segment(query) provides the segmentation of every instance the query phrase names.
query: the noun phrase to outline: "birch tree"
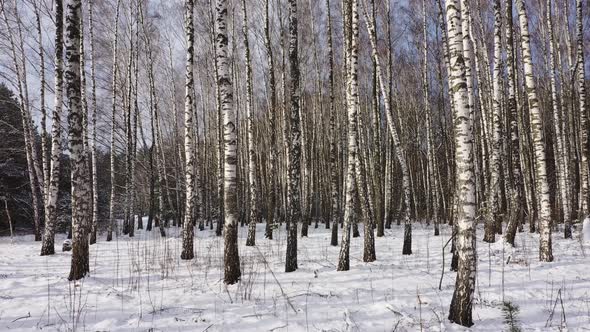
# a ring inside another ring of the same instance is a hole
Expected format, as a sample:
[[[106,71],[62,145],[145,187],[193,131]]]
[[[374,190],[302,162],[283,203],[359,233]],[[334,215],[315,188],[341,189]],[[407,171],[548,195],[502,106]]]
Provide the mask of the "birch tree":
[[[61,156],[61,117],[63,101],[63,4],[62,0],[56,0],[54,8],[55,22],[55,57],[54,61],[55,65],[54,72],[54,107],[52,115],[52,126],[51,135],[52,139],[51,150],[51,158],[49,174],[49,181],[46,193],[45,202],[45,226],[41,252],[41,256],[54,254],[54,246],[55,228],[57,217],[57,201],[59,189],[60,160]]]
[[[356,161],[358,152],[357,131],[358,114],[357,112],[358,84],[357,78],[358,64],[358,37],[359,33],[358,22],[359,17],[358,12],[358,4],[357,0],[346,0],[343,4],[344,17],[345,45],[345,61],[347,123],[348,127],[347,162],[345,198],[344,225],[337,269],[339,271],[346,271],[350,269],[350,234],[351,226],[355,217],[355,199],[357,187],[356,176],[356,170],[357,165]],[[364,231],[373,231],[367,229]]]
[[[269,239],[273,239],[273,229],[276,215],[277,205],[277,189],[278,183],[276,174],[277,146],[276,140],[277,140],[275,127],[276,123],[277,101],[275,70],[270,27],[269,4],[269,0],[265,0],[264,27],[265,32],[264,41],[267,54],[268,72],[269,78],[270,106],[268,111],[268,115],[270,134],[270,142],[276,146],[271,146],[269,157],[269,203],[267,207],[267,220],[265,232],[265,237]]]
[[[497,218],[499,218],[499,203],[498,199],[500,186],[501,141],[501,111],[502,93],[501,88],[502,60],[501,21],[501,5],[500,0],[494,0],[494,56],[493,87],[492,134],[491,140],[492,150],[490,170],[491,178],[488,193],[487,219],[485,228],[484,241],[491,242],[495,241],[496,226]]]
[[[405,149],[402,145],[395,123],[392,110],[391,103],[384,78],[377,50],[377,40],[375,27],[369,17],[366,8],[364,8],[364,14],[372,50],[372,56],[375,63],[375,68],[377,72],[377,77],[385,110],[388,129],[394,144],[396,157],[400,165],[402,176],[402,192],[404,209],[402,215],[404,222],[404,237],[402,254],[407,255],[412,254],[412,227],[410,219],[410,176],[407,162]]]
[[[543,131],[542,116],[536,90],[536,84],[533,75],[533,63],[530,44],[529,24],[525,4],[523,0],[517,0],[517,5],[521,34],[521,43],[523,58],[525,80],[531,123],[531,128],[533,139],[536,188],[536,196],[539,201],[540,246],[539,257],[541,261],[551,262],[553,259],[551,237],[551,218],[552,214],[549,193],[549,187],[547,178],[546,157],[544,135]]]
[[[92,134],[90,142],[91,163],[92,179],[92,218],[90,232],[90,244],[96,243],[97,231],[99,214],[98,205],[98,199],[99,195],[98,190],[97,150],[96,146],[97,140],[97,98],[96,89],[97,85],[96,80],[95,52],[94,29],[94,17],[93,13],[94,0],[90,0],[88,5],[89,11],[89,26],[91,73],[91,77],[92,89],[91,93],[92,103]]]
[[[338,225],[340,213],[338,210],[339,202],[339,187],[338,164],[338,144],[336,122],[336,109],[334,105],[335,100],[334,91],[335,82],[334,77],[334,54],[331,9],[330,0],[326,0],[327,29],[328,47],[329,75],[329,108],[330,116],[329,120],[330,130],[330,168],[330,216],[332,225],[331,228],[331,246],[338,246]]]
[[[248,160],[248,178],[250,209],[248,233],[246,244],[248,246],[254,246],[255,242],[256,226],[259,222],[258,195],[257,180],[256,173],[257,165],[255,149],[254,130],[253,101],[253,85],[251,55],[249,43],[248,14],[247,16],[246,0],[242,0],[243,28],[244,47],[246,66],[246,96],[247,138]]]
[[[183,228],[183,246],[181,258],[188,261],[194,257],[193,246],[194,229],[193,224],[193,217],[195,198],[195,164],[193,110],[194,96],[193,92],[194,86],[193,68],[194,64],[194,24],[193,20],[194,0],[185,0],[184,5],[184,17],[187,51],[186,55],[185,76],[185,99],[184,122],[184,145],[186,162],[185,167],[185,179],[186,193],[185,208]]]
[[[301,194],[300,189],[301,167],[301,134],[300,107],[300,93],[299,89],[300,77],[298,51],[298,23],[297,0],[289,0],[289,9],[288,26],[289,34],[288,55],[290,79],[290,105],[288,122],[289,132],[288,157],[288,187],[287,191],[288,213],[288,222],[287,245],[285,267],[285,272],[291,272],[297,270],[297,233],[298,225],[301,221]]]
[[[39,48],[39,64],[40,86],[40,104],[39,108],[41,113],[41,145],[42,153],[41,153],[43,181],[43,187],[47,189],[49,185],[50,178],[49,173],[49,166],[48,155],[49,153],[48,148],[46,123],[47,113],[46,105],[45,101],[46,89],[45,60],[45,50],[43,44],[43,34],[41,24],[41,15],[37,1],[33,0],[32,3],[34,11],[36,24],[38,46]],[[46,199],[46,195],[43,195],[43,201],[45,205]],[[47,194],[46,190],[44,194]]]
[[[510,166],[511,170],[510,183],[512,184],[510,201],[511,211],[506,228],[505,237],[506,242],[513,246],[517,228],[524,223],[524,206],[526,203],[524,200],[524,190],[523,174],[521,168],[519,122],[519,116],[517,106],[517,92],[515,64],[515,56],[513,32],[513,12],[512,0],[505,0],[506,26],[506,59],[508,92],[507,105],[507,113],[509,121],[510,147]]]
[[[117,0],[116,11],[114,23],[113,50],[112,75],[111,88],[112,86],[112,96],[111,100],[112,104],[111,111],[111,123],[110,146],[110,193],[109,216],[109,220],[107,226],[107,236],[106,240],[107,242],[112,240],[113,232],[113,227],[115,222],[116,194],[115,160],[116,152],[115,147],[117,99],[118,80],[118,54],[119,20],[121,0]]]
[[[588,112],[586,108],[586,92],[585,79],[586,81],[585,70],[583,22],[583,0],[576,0],[576,15],[577,37],[577,63],[576,67],[579,95],[580,129],[581,138],[580,141],[582,148],[580,164],[581,188],[581,213],[582,217],[586,217],[590,212],[589,166],[590,160],[590,148],[589,144],[590,140],[589,129]]]
[[[434,235],[436,236],[440,234],[438,217],[439,211],[438,179],[437,172],[436,152],[434,144],[433,131],[432,110],[430,104],[430,96],[428,58],[428,36],[426,10],[426,0],[422,0],[422,15],[423,49],[422,82],[424,97],[424,103],[426,119],[426,129],[427,157],[428,177],[431,184],[429,192],[425,195],[432,195],[432,217],[434,224]],[[427,214],[427,218],[431,218],[431,214]]]
[[[224,233],[224,284],[234,284],[241,278],[240,261],[238,252],[237,233],[238,208],[237,169],[237,136],[235,120],[236,115],[233,103],[233,97],[230,67],[228,56],[228,46],[227,23],[228,5],[227,0],[216,0],[215,14],[215,26],[216,60],[218,72],[217,81],[219,92],[219,98],[223,121],[224,163],[224,187],[223,191],[224,223],[223,229]]]
[[[86,159],[83,143],[83,119],[81,103],[80,50],[80,32],[81,0],[67,0],[66,5],[65,28],[65,61],[66,65],[65,72],[65,83],[68,113],[68,137],[72,171],[71,179],[72,185],[72,259],[69,280],[77,280],[83,278],[89,271],[89,253],[87,233],[87,214],[89,210],[89,204],[88,199],[90,190]]]
[[[567,174],[568,170],[565,151],[564,136],[562,132],[562,126],[558,101],[557,98],[558,91],[557,90],[556,66],[555,43],[554,30],[552,16],[552,1],[548,0],[546,9],[547,26],[549,30],[549,50],[551,97],[551,101],[556,142],[554,152],[556,163],[556,174],[559,200],[561,204],[561,209],[563,214],[564,228],[564,238],[571,238],[571,226],[570,199],[568,193],[568,188],[567,184],[569,175]]]
[[[40,215],[38,199],[41,185],[43,181],[35,161],[37,159],[33,142],[29,105],[28,88],[26,82],[26,57],[22,54],[17,56],[17,45],[15,39],[15,33],[11,32],[5,1],[0,2],[5,25],[8,31],[13,66],[16,77],[18,92],[18,97],[22,120],[25,145],[25,151],[27,162],[27,171],[31,192],[31,201],[33,209],[33,217],[35,233],[35,241],[41,241],[40,230]],[[20,33],[20,20],[15,5],[15,11],[14,13],[17,18],[17,27]],[[21,50],[23,50],[22,33],[19,34],[21,43]],[[42,198],[45,195],[41,194]]]
[[[462,42],[463,36],[461,29],[462,19],[457,0],[447,0],[446,5],[446,14],[449,43],[449,53],[450,73],[449,82],[455,109],[453,123],[454,121],[456,176],[457,215],[455,219],[457,230],[456,250],[458,254],[458,270],[456,278],[455,287],[449,311],[449,321],[468,327],[473,325],[472,315],[473,295],[475,287],[476,254],[475,247],[475,216],[476,212],[475,197],[475,186],[473,156],[473,130],[472,111],[468,104],[469,100],[466,80],[464,51]]]

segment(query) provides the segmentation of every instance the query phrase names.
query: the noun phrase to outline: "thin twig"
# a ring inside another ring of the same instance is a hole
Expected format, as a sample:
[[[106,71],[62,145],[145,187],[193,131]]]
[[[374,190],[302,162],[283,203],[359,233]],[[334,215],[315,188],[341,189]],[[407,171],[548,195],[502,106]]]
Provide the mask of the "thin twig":
[[[257,245],[256,248],[266,267],[268,268],[276,282],[282,294],[286,301],[295,313],[297,315],[297,311],[293,305],[284,291],[280,283],[276,277],[276,276],[270,267],[264,256],[260,250],[260,249]]]

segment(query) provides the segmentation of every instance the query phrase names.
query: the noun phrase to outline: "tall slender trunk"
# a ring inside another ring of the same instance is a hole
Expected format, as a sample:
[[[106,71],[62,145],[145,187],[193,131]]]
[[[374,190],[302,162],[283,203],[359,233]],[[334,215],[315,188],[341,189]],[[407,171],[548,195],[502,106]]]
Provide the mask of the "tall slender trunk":
[[[547,26],[549,30],[550,75],[551,81],[551,97],[555,135],[555,146],[554,150],[556,171],[558,191],[562,208],[564,227],[564,238],[571,238],[571,225],[570,198],[568,194],[567,177],[567,161],[564,152],[564,136],[562,133],[562,123],[557,96],[556,67],[556,58],[554,46],[555,41],[552,14],[552,0],[547,0]]]
[[[116,12],[114,25],[115,25],[113,48],[112,73],[112,94],[111,125],[110,148],[110,183],[111,187],[110,191],[109,220],[107,226],[107,241],[111,241],[113,234],[113,227],[115,223],[116,194],[115,161],[116,152],[115,147],[116,114],[117,106],[117,98],[118,86],[117,81],[118,77],[118,31],[120,10],[121,0],[117,0]]]
[[[72,259],[69,280],[77,280],[83,278],[89,271],[89,254],[86,219],[89,208],[89,194],[90,190],[88,172],[83,142],[83,118],[81,100],[80,49],[81,29],[80,21],[82,4],[80,0],[68,0],[66,5],[65,28],[65,61],[66,65],[65,74],[65,82],[68,112],[68,129],[69,149],[71,157],[72,176],[71,174],[72,188]]]
[[[162,148],[159,124],[159,104],[155,86],[154,59],[150,35],[145,20],[142,8],[140,6],[140,17],[148,59],[148,73],[150,100],[151,115],[150,119],[152,139],[152,145],[150,151],[150,175],[151,179],[150,198],[150,202],[152,209],[150,215],[154,217],[156,226],[159,226],[162,221],[162,213],[165,208],[162,185],[165,169],[160,161],[160,156],[164,159]],[[147,231],[151,231],[152,225],[148,220]],[[163,227],[160,228],[163,232]]]
[[[462,41],[464,37],[460,28],[462,19],[457,0],[447,0],[446,5],[446,13],[449,42],[449,52],[450,72],[449,83],[455,105],[454,122],[456,175],[457,205],[457,214],[455,222],[457,231],[456,249],[458,256],[458,271],[453,295],[449,311],[449,321],[468,327],[473,325],[472,315],[473,295],[475,287],[476,256],[475,239],[475,216],[476,212],[473,145],[473,119],[472,110],[469,106],[468,87],[466,80],[466,63]]]
[[[36,140],[36,133],[32,116],[31,104],[30,102],[28,85],[27,62],[27,58],[25,51],[23,32],[23,24],[18,9],[18,4],[19,0],[14,0],[14,16],[16,19],[17,35],[21,54],[20,59],[22,76],[21,77],[24,94],[24,98],[26,109],[27,126],[26,127],[31,144],[30,145],[31,156],[35,179],[39,190],[38,194],[41,198],[45,197],[45,183],[43,171],[39,163],[41,159],[38,156]],[[41,241],[40,234],[40,223],[35,232],[35,241]]]
[[[366,9],[364,7],[364,14],[370,41],[372,48],[372,56],[375,62],[375,66],[385,109],[388,129],[393,141],[396,155],[402,172],[402,191],[404,207],[403,213],[404,227],[404,237],[402,254],[407,255],[412,254],[412,245],[410,213],[411,202],[410,197],[410,175],[407,162],[405,149],[402,145],[395,123],[386,84],[381,67],[378,55],[377,48],[376,30],[368,16]]]
[[[432,215],[427,215],[427,218],[432,218],[434,225],[434,234],[435,236],[439,235],[439,220],[438,213],[439,207],[438,184],[436,154],[436,150],[434,146],[432,111],[430,104],[429,78],[428,73],[428,36],[426,10],[426,0],[422,0],[422,11],[423,45],[423,49],[422,84],[424,92],[424,103],[426,119],[427,147],[427,164],[428,174],[427,174],[430,184],[430,191],[425,195],[431,195],[432,199],[431,210]]]
[[[338,232],[339,212],[338,208],[339,196],[338,156],[338,141],[336,123],[336,109],[334,105],[335,98],[334,93],[334,59],[331,10],[330,0],[326,0],[327,20],[328,53],[329,69],[329,107],[330,117],[329,121],[330,131],[330,169],[330,220],[327,224],[332,223],[331,236],[331,246],[338,246]]]
[[[277,188],[279,184],[277,180],[276,170],[277,150],[278,145],[277,141],[275,123],[277,107],[276,82],[275,77],[274,59],[273,55],[270,28],[269,5],[269,0],[265,0],[265,12],[264,16],[265,24],[265,45],[267,56],[269,76],[270,104],[268,114],[271,148],[270,146],[269,165],[269,202],[267,208],[267,216],[265,234],[266,238],[273,239],[273,229],[278,205],[277,198]]]
[[[516,232],[518,227],[525,223],[525,215],[524,206],[525,204],[523,174],[521,168],[519,125],[519,114],[517,106],[517,86],[515,68],[515,56],[513,32],[512,0],[505,0],[506,26],[506,43],[507,47],[506,52],[507,78],[508,88],[507,113],[509,119],[510,131],[510,161],[511,171],[510,182],[512,185],[512,194],[510,200],[511,211],[505,233],[505,240],[513,246]]]
[[[43,181],[40,173],[36,171],[36,156],[34,142],[34,136],[32,135],[28,93],[27,91],[25,63],[25,55],[17,56],[16,50],[17,46],[14,37],[14,33],[10,32],[10,27],[4,1],[1,1],[1,9],[6,27],[9,31],[8,32],[10,42],[13,65],[16,77],[19,97],[19,101],[22,120],[25,145],[25,151],[27,162],[27,169],[31,191],[33,211],[33,219],[35,227],[35,241],[41,241],[40,230],[40,215],[38,197],[42,184],[39,180]],[[16,10],[16,1],[15,4],[15,16],[18,17]],[[20,32],[20,20],[18,27]]]
[[[243,33],[245,54],[246,66],[246,100],[247,134],[248,166],[248,180],[250,199],[250,211],[248,233],[246,246],[255,246],[255,240],[256,226],[259,222],[258,199],[258,193],[256,173],[257,164],[256,159],[254,136],[253,96],[253,85],[251,56],[250,54],[248,20],[246,4],[246,0],[242,0],[243,26]]]
[[[358,120],[358,116],[356,99],[358,98],[358,37],[359,33],[358,22],[359,17],[357,0],[346,0],[343,3],[344,21],[345,55],[346,99],[348,133],[347,144],[347,164],[346,171],[344,225],[337,270],[340,271],[348,271],[350,268],[350,234],[351,226],[355,217],[355,198],[357,189],[356,174],[358,146],[357,124]]]
[[[529,110],[531,119],[531,128],[533,137],[534,157],[536,188],[537,199],[539,200],[540,244],[539,257],[541,261],[551,262],[553,259],[551,237],[551,220],[552,214],[549,193],[549,187],[547,178],[546,157],[545,145],[542,120],[542,116],[536,92],[536,84],[533,75],[533,64],[531,52],[529,31],[528,24],[528,18],[523,0],[517,0],[518,11],[521,31],[521,43],[522,47],[525,79],[525,83],[528,97]]]
[[[97,173],[98,175],[97,164],[96,136],[97,134],[97,106],[96,83],[95,58],[94,29],[94,25],[93,10],[94,0],[89,0],[89,27],[90,49],[92,92],[92,134],[90,142],[91,163],[92,179],[92,217],[90,235],[90,244],[96,243],[99,213],[98,206],[98,182]]]
[[[127,60],[126,85],[127,83],[126,101],[124,114],[125,150],[125,182],[124,205],[124,211],[123,234],[133,237],[133,233],[134,225],[133,221],[132,194],[133,190],[132,185],[132,152],[133,148],[132,133],[132,109],[133,105],[132,101],[133,71],[133,65],[134,59],[133,54],[134,50],[133,37],[133,23],[130,21],[130,40],[129,51]]]
[[[590,141],[589,128],[588,111],[586,108],[586,84],[584,51],[583,12],[583,0],[576,0],[576,7],[577,43],[577,66],[576,64],[579,95],[580,129],[581,135],[580,142],[582,149],[580,164],[581,182],[581,197],[580,199],[582,204],[581,217],[585,218],[590,212],[589,166],[590,160]]]
[[[298,23],[297,0],[289,0],[289,42],[288,53],[290,80],[290,106],[288,126],[289,127],[288,154],[288,210],[287,214],[289,223],[288,227],[285,272],[291,272],[297,270],[297,229],[302,217],[301,208],[300,177],[301,179],[301,155],[302,135],[300,115],[300,77],[298,51]]]
[[[51,133],[52,139],[50,171],[49,178],[50,178],[46,193],[45,206],[45,227],[41,252],[41,256],[54,254],[54,242],[55,226],[57,218],[57,201],[59,189],[59,181],[61,150],[61,117],[63,101],[63,4],[62,0],[55,0],[55,24],[56,28],[55,39],[55,58],[54,81],[55,85],[54,90],[55,94],[54,107],[52,118],[52,129]]]
[[[194,86],[194,24],[193,20],[194,0],[185,0],[184,5],[184,22],[187,50],[186,54],[185,77],[185,99],[184,122],[184,144],[186,161],[185,166],[185,179],[186,193],[185,208],[183,228],[183,241],[181,259],[188,260],[194,258],[193,245],[194,230],[193,221],[195,186],[194,128],[193,119],[194,96],[193,92]]]
[[[237,168],[237,148],[236,113],[233,103],[233,95],[228,50],[227,19],[227,0],[216,0],[215,32],[216,40],[216,60],[218,72],[217,83],[219,90],[220,105],[222,112],[224,135],[224,187],[223,191],[224,223],[224,284],[234,284],[240,279],[241,275],[237,236],[237,224],[239,212],[238,207]]]
[[[41,154],[43,181],[43,186],[45,189],[45,194],[43,197],[43,203],[46,204],[47,198],[47,189],[49,186],[50,179],[49,170],[49,157],[48,144],[47,140],[48,136],[46,125],[47,110],[45,100],[46,90],[45,61],[42,30],[41,25],[41,14],[36,0],[33,0],[32,3],[34,10],[36,21],[37,38],[39,50],[39,62],[40,84],[40,104],[39,108],[41,113],[41,119],[40,123],[41,131]]]
[[[135,40],[134,66],[133,105],[133,126],[131,140],[131,145],[132,149],[131,154],[131,175],[130,179],[131,197],[131,212],[130,237],[134,236],[135,222],[137,218],[137,229],[143,229],[143,224],[141,212],[141,208],[138,202],[138,194],[136,170],[137,164],[137,136],[138,126],[141,121],[138,102],[139,72],[139,8],[138,3],[135,3],[135,13],[132,12],[133,20],[135,24],[134,36]]]
[[[502,124],[501,115],[502,110],[501,107],[502,100],[501,81],[502,69],[501,71],[502,51],[501,31],[502,26],[501,5],[500,0],[494,0],[494,59],[493,82],[493,90],[492,129],[491,138],[492,152],[490,164],[490,172],[491,176],[488,194],[487,214],[484,238],[485,242],[495,242],[496,225],[500,210],[498,196],[499,198],[500,182],[501,144],[501,128]]]

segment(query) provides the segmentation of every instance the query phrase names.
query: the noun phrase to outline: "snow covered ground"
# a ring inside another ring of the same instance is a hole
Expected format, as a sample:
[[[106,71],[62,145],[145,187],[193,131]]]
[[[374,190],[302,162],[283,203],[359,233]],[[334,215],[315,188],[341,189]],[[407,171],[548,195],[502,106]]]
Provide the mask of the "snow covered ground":
[[[40,243],[34,243],[32,236],[19,236],[12,245],[9,238],[0,238],[0,331],[58,330],[105,331],[418,331],[460,331],[464,329],[447,321],[447,312],[454,286],[455,274],[448,271],[451,255],[445,250],[445,272],[440,292],[438,288],[442,265],[442,246],[449,240],[450,228],[442,227],[442,236],[434,237],[430,228],[415,223],[413,237],[413,256],[401,256],[403,226],[393,226],[384,237],[376,239],[377,262],[362,263],[362,236],[352,240],[350,272],[335,272],[339,247],[329,246],[329,230],[310,228],[310,236],[299,240],[299,271],[284,274],[285,234],[283,230],[271,241],[263,239],[264,225],[258,226],[257,247],[245,247],[246,228],[240,228],[240,248],[242,279],[239,284],[226,287],[222,281],[222,240],[209,231],[196,231],[195,260],[181,261],[179,229],[170,228],[168,238],[161,238],[156,228],[153,232],[137,231],[135,238],[120,237],[108,244],[101,235],[99,242],[91,247],[91,274],[80,283],[67,281],[71,253],[58,251],[53,257],[39,257]],[[590,331],[590,242],[582,243],[580,230],[574,231],[574,240],[564,240],[561,233],[555,234],[553,239],[555,262],[538,263],[538,235],[517,234],[518,249],[513,250],[502,244],[500,236],[492,246],[481,241],[482,230],[478,229],[478,268],[472,331],[507,331],[502,308],[503,298],[520,307],[516,318],[523,330],[545,331],[550,330]],[[56,249],[60,250],[64,236],[56,238]]]

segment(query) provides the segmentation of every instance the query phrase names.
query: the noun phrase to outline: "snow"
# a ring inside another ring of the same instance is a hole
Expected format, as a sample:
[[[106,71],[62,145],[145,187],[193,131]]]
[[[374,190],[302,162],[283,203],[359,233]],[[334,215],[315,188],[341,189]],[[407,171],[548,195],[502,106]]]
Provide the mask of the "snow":
[[[590,218],[586,218],[583,223],[583,236],[584,242],[589,243],[590,245]]]
[[[441,273],[442,247],[450,237],[450,228],[443,225],[440,237],[433,237],[431,228],[415,223],[413,235],[413,256],[401,256],[403,226],[394,226],[381,238],[376,238],[377,262],[362,263],[362,236],[351,240],[351,271],[335,272],[339,248],[329,245],[330,232],[321,225],[319,229],[310,228],[310,236],[299,240],[299,270],[284,274],[285,232],[275,233],[275,240],[263,239],[264,225],[259,225],[257,231],[257,247],[244,247],[247,227],[239,228],[242,282],[226,287],[222,281],[223,240],[210,231],[196,231],[195,260],[180,261],[181,242],[179,228],[169,228],[167,238],[161,238],[157,229],[151,232],[137,231],[135,238],[119,237],[108,244],[101,235],[98,243],[90,247],[90,276],[79,282],[67,281],[71,252],[58,252],[53,256],[39,257],[40,244],[30,236],[18,236],[12,245],[8,238],[0,238],[0,330],[29,331],[39,329],[54,331],[80,330],[103,331],[346,331],[461,331],[465,329],[448,321],[446,317],[454,286],[455,274],[448,271],[451,257],[447,248],[444,253],[446,270],[440,292],[438,286]],[[478,228],[478,265],[472,329],[479,331],[506,331],[502,309],[502,297],[520,307],[517,318],[524,330],[581,330],[590,326],[590,260],[587,256],[590,244],[581,242],[582,234],[575,231],[573,240],[565,240],[561,233],[554,233],[553,241],[555,261],[551,263],[538,262],[538,234],[517,233],[517,249],[509,248],[499,235],[495,244],[481,242],[483,231]],[[60,235],[55,244],[61,244],[65,237]]]

